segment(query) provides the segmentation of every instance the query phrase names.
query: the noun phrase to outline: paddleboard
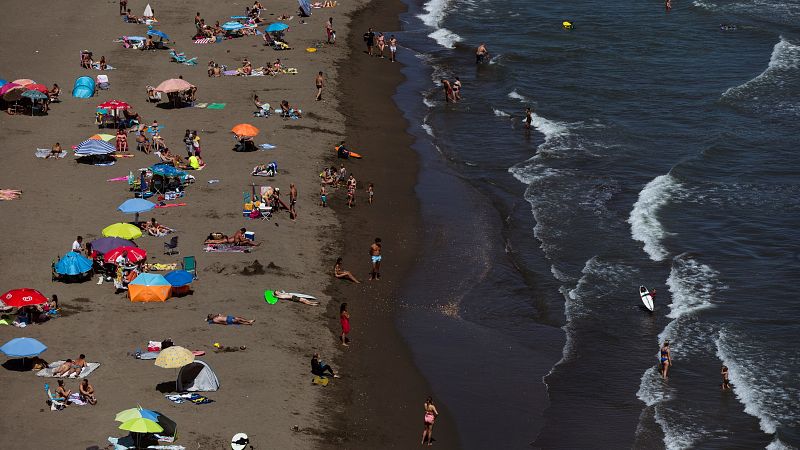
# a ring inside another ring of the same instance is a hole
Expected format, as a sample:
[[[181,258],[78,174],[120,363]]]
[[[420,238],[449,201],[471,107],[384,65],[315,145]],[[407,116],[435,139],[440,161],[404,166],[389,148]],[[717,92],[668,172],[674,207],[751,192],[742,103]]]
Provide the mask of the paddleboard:
[[[650,311],[654,311],[654,306],[653,299],[648,289],[644,286],[640,286],[639,290],[641,299],[645,307]]]
[[[360,154],[353,151],[349,151],[349,158],[350,158],[360,159],[364,157]],[[338,155],[338,150],[339,146],[334,147],[334,148]]]

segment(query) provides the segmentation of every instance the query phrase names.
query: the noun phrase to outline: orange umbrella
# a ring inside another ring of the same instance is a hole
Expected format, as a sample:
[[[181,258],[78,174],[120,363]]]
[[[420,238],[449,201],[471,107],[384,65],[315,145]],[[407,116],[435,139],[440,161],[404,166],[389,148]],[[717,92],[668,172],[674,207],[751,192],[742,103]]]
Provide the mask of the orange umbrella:
[[[12,82],[21,86],[25,86],[30,84],[34,84],[36,83],[32,80],[28,79],[19,79]]]
[[[155,91],[163,92],[167,93],[176,92],[180,92],[188,90],[194,87],[193,85],[189,83],[182,79],[170,79],[164,81],[155,88]]]
[[[253,137],[259,134],[259,129],[252,125],[248,124],[238,124],[232,128],[232,132],[238,136]]]

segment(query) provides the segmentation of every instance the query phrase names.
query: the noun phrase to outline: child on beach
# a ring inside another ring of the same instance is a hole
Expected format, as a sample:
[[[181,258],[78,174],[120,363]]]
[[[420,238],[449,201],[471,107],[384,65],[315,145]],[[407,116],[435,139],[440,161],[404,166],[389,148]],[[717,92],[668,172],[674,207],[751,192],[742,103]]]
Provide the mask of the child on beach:
[[[323,183],[320,188],[320,205],[323,207],[327,207],[327,191],[325,186]]]
[[[347,309],[347,303],[342,303],[340,307],[340,320],[342,331],[340,338],[341,342],[343,346],[348,346],[349,339],[347,335],[350,333],[350,315]]]
[[[371,205],[373,203],[374,191],[374,187],[373,183],[369,183],[367,190],[368,194],[368,203]]]

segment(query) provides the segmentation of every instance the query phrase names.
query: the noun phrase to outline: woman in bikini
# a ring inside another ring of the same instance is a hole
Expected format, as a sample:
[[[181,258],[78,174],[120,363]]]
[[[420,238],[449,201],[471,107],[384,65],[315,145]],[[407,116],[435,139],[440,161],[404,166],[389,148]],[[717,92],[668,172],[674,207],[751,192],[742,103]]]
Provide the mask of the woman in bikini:
[[[116,135],[116,152],[128,152],[128,147],[127,136],[123,128],[119,128]]]
[[[424,428],[422,436],[422,445],[432,446],[432,431],[433,425],[438,414],[438,412],[433,402],[432,397],[428,396],[424,404]]]
[[[347,335],[350,333],[350,315],[347,309],[347,303],[342,303],[340,307],[340,320],[342,331],[340,338],[341,342],[343,346],[348,346],[349,339]]]
[[[377,46],[379,50],[379,56],[380,58],[384,58],[383,52],[386,44],[385,43],[385,36],[381,33],[380,32],[377,38]]]
[[[672,363],[671,358],[671,354],[669,346],[669,342],[667,339],[664,343],[660,350],[660,358],[661,372],[662,378],[666,380],[668,377],[668,372],[670,367]]]
[[[334,268],[334,276],[339,279],[346,279],[352,281],[356,283],[361,283],[354,276],[350,271],[343,270],[342,263],[343,260],[340,256],[336,261]]]

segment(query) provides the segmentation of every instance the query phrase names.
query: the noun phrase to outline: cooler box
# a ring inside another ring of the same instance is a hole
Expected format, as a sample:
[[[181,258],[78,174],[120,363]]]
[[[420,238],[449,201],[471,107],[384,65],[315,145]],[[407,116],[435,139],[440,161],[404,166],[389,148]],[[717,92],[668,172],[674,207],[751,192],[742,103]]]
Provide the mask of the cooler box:
[[[255,233],[250,231],[246,232],[245,231],[244,237],[247,239],[251,240],[255,240]]]

